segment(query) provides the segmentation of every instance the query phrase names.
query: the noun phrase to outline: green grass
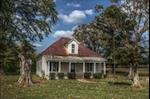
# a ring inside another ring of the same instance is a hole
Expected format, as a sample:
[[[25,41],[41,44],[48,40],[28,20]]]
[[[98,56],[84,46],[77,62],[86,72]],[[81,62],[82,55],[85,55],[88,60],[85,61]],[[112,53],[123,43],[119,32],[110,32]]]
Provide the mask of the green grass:
[[[4,75],[6,76],[0,76],[0,81],[1,79],[0,85],[1,91],[0,95],[0,99],[148,99],[149,95],[148,93],[149,93],[148,89],[149,89],[148,83],[146,81],[142,81],[143,88],[141,89],[135,89],[131,88],[131,81],[124,77],[118,76],[113,79],[109,78],[97,80],[94,79],[89,81],[91,81],[91,83],[86,83],[80,82],[76,80],[51,80],[47,81],[47,80],[42,81],[40,80],[42,79],[34,75],[33,77],[33,81],[41,81],[40,83],[35,83],[33,86],[29,87],[21,87],[17,86],[16,81],[17,83],[18,76],[12,75],[14,76],[9,76]]]

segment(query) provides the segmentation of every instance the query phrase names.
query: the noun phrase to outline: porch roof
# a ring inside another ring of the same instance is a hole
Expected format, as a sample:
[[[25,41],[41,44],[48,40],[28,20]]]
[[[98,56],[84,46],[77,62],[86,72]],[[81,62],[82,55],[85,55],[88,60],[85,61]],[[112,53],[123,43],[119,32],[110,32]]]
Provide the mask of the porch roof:
[[[47,57],[47,60],[51,61],[55,61],[68,62],[78,62],[76,63],[80,62],[78,63],[83,62],[95,62],[99,63],[107,61],[106,60],[106,59],[99,57],[84,57],[70,56],[65,57],[61,56],[56,56],[54,57]]]

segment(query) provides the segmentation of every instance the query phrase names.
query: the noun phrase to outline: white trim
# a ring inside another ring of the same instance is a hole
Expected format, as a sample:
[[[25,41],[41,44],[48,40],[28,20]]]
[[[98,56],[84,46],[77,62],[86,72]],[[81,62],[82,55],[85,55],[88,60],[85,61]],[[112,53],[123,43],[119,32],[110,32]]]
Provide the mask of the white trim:
[[[103,65],[105,66],[103,66],[104,76],[106,73],[106,64],[105,61]]]
[[[78,44],[81,44],[74,38],[73,38],[65,45],[67,46],[73,41],[74,41]]]
[[[96,63],[94,61],[94,73],[96,73]]]
[[[69,74],[71,71],[71,62],[69,62]]]
[[[61,61],[59,61],[58,72],[61,72]]]
[[[85,62],[83,62],[83,73],[85,73]]]

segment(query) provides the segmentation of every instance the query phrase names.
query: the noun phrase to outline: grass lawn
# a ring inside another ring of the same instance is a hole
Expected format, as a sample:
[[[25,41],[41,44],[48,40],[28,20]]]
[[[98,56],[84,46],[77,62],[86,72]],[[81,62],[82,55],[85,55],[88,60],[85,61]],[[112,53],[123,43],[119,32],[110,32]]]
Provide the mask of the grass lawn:
[[[33,86],[29,87],[18,87],[16,83],[18,79],[18,76],[14,75],[15,76],[10,76],[6,75],[8,76],[0,76],[0,81],[1,79],[0,86],[1,90],[0,91],[0,99],[148,99],[149,97],[149,87],[148,82],[144,81],[141,81],[143,86],[143,88],[141,89],[137,89],[131,88],[131,80],[130,82],[127,78],[119,76],[113,79],[109,78],[98,80],[90,80],[91,83],[80,82],[76,80],[51,80],[47,81],[47,80],[42,81],[39,83],[35,83]],[[38,77],[36,77],[38,76],[33,75],[33,81],[39,81],[42,79]]]

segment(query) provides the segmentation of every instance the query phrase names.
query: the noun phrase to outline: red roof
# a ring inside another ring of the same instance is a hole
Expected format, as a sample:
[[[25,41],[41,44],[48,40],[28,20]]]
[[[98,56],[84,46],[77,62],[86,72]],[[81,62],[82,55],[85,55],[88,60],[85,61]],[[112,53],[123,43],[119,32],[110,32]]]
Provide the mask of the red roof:
[[[69,38],[63,37],[61,38],[57,41],[51,45],[45,50],[40,54],[45,55],[49,55],[64,56],[72,56],[87,57],[100,57],[100,55],[95,52],[91,50],[85,46],[84,45],[83,43],[79,43],[79,47],[78,54],[68,54],[67,52],[67,48],[66,50],[65,45],[72,39]]]

